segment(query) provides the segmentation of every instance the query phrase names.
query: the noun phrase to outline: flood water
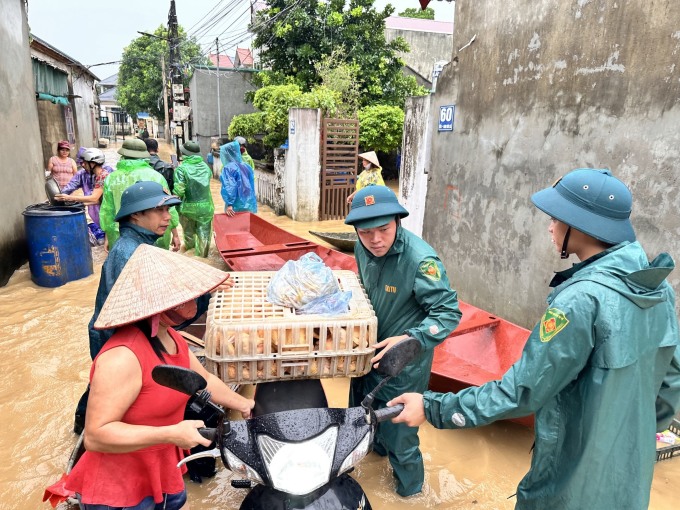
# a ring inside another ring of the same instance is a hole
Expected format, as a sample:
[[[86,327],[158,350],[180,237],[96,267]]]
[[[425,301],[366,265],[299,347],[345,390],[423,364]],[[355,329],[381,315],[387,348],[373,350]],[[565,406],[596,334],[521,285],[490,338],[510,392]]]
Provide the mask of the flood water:
[[[74,406],[86,385],[90,364],[88,347],[87,324],[92,313],[101,265],[106,255],[100,247],[93,250],[96,271],[90,277],[53,289],[39,287],[31,282],[28,266],[21,267],[0,291],[0,334],[4,355],[0,360],[0,417],[2,421],[0,439],[0,510],[50,508],[41,499],[45,487],[58,480],[65,470],[70,453],[77,439],[72,432]],[[426,482],[423,494],[405,500],[395,495],[390,467],[386,459],[370,454],[353,473],[366,492],[373,507],[378,510],[423,508],[492,510],[514,508],[515,487],[529,468],[533,431],[511,423],[498,423],[477,430],[447,431],[436,430],[427,423],[420,430],[421,445],[426,467]],[[244,490],[232,488],[229,483],[230,474],[219,462],[218,475],[199,485],[187,480],[191,510],[236,509],[246,494]],[[654,510],[676,510],[680,505],[680,456],[656,464],[650,508]],[[307,230],[347,230],[342,222],[296,223],[287,218],[275,216],[264,206],[261,216],[298,234],[318,242]],[[332,406],[344,406],[347,402],[348,380],[327,378],[324,382]],[[213,246],[207,263],[225,269]],[[219,195],[218,182],[214,181],[213,191],[219,208],[222,204]],[[616,430],[613,434],[602,441],[616,440]],[[450,276],[455,286],[455,270]]]

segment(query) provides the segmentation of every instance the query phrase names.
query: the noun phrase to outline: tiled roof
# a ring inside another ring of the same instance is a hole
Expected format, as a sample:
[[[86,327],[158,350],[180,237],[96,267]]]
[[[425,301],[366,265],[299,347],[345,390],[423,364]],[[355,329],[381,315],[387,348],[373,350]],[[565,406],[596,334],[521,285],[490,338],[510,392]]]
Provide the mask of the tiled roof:
[[[118,79],[118,73],[115,74],[110,76],[100,81],[99,85],[117,85]]]
[[[102,101],[110,101],[115,102],[116,100],[115,95],[117,91],[117,87],[113,87],[113,88],[101,94],[99,94],[99,100]]]
[[[227,55],[219,55],[219,65],[217,64],[218,58],[217,54],[209,54],[209,58],[213,65],[222,68],[233,68],[234,64],[232,58]]]
[[[252,54],[250,49],[244,48],[236,48],[236,57],[240,65],[247,66],[252,66],[254,62]]]
[[[386,29],[406,30],[426,32],[436,33],[453,34],[453,22],[447,22],[422,19],[391,16],[385,20]]]

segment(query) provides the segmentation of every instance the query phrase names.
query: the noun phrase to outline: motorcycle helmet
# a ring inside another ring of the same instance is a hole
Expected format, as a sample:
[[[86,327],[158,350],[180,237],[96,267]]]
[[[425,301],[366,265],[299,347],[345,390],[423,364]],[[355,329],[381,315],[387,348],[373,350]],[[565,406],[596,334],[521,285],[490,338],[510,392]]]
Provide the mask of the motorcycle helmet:
[[[632,194],[625,184],[613,176],[608,169],[576,169],[561,178],[552,186],[532,195],[531,200],[535,206],[553,218],[590,236],[611,245],[615,245],[625,241],[633,242],[636,238],[630,219],[632,207]]]
[[[352,202],[350,211],[345,220],[345,224],[351,225],[357,228],[365,229],[374,228],[387,224],[396,217],[403,218],[410,214],[404,207],[399,204],[397,197],[391,189],[385,186],[379,185],[372,185],[361,189],[355,195]]]
[[[105,157],[104,153],[100,150],[95,148],[88,148],[83,151],[81,155],[83,161],[92,162],[97,163],[95,164],[102,165],[105,161]]]

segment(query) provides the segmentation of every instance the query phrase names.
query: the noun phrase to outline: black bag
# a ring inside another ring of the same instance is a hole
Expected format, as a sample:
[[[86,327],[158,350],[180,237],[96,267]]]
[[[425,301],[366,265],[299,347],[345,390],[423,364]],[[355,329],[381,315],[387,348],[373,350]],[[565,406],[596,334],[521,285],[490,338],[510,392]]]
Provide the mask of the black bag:
[[[194,411],[191,406],[196,396],[192,396],[188,402],[185,411],[184,420],[202,420],[207,428],[217,428],[219,419],[222,414],[221,410],[215,405],[210,403],[199,412]],[[188,474],[191,480],[197,483],[201,483],[203,477],[210,478],[216,474],[216,459],[208,457],[194,460],[187,463]],[[198,445],[190,450],[190,454],[194,454],[209,450],[212,448]]]
[[[172,195],[174,186],[174,169],[172,165],[162,160],[156,156],[152,156],[149,162],[154,169],[162,175],[165,179],[169,188],[168,190]]]

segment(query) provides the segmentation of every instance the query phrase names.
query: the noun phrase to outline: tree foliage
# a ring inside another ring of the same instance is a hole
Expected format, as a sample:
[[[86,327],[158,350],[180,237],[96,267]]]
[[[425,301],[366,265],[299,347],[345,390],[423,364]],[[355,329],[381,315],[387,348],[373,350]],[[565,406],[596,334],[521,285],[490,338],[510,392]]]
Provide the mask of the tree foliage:
[[[133,117],[140,112],[147,112],[154,116],[159,118],[163,116],[163,91],[161,57],[165,55],[166,67],[166,73],[169,77],[169,49],[167,39],[167,28],[161,25],[153,33],[156,37],[147,36],[143,35],[135,39],[124,49],[118,77],[117,100],[121,107]],[[178,27],[180,59],[184,82],[187,86],[191,76],[189,63],[196,63],[205,64],[210,62],[201,56],[200,46],[193,41],[188,39],[183,29]]]
[[[428,7],[424,10],[417,8],[407,8],[402,12],[398,14],[401,17],[413,18],[433,20],[435,19],[435,13],[433,8]]]
[[[323,86],[318,86],[309,92],[303,92],[297,84],[287,84],[285,85],[270,85],[257,90],[253,99],[253,105],[260,111],[255,113],[238,115],[234,116],[228,129],[228,135],[232,138],[236,136],[244,136],[252,142],[256,135],[264,135],[262,141],[264,146],[270,148],[278,147],[287,140],[289,111],[290,108],[320,108],[325,116],[334,116],[337,112],[337,105],[339,101],[339,94]]]
[[[360,125],[360,144],[366,150],[373,150],[388,153],[395,150],[401,145],[403,132],[404,116],[404,112],[400,107],[385,105],[375,105],[366,107],[360,110],[358,114]]]
[[[388,42],[385,37],[385,19],[395,11],[389,4],[380,12],[373,7],[373,0],[329,0],[322,2],[315,0],[267,0],[268,8],[259,11],[255,23],[250,27],[256,34],[254,46],[260,49],[260,58],[263,66],[270,69],[274,77],[292,77],[303,91],[309,91],[322,82],[317,66],[324,66],[324,60],[334,55],[332,60],[337,66],[346,65],[342,72],[356,70],[360,106],[382,103],[402,106],[406,96],[425,94],[426,90],[418,86],[414,76],[405,76],[402,72],[403,62],[397,53],[409,51],[407,43],[400,37]]]

